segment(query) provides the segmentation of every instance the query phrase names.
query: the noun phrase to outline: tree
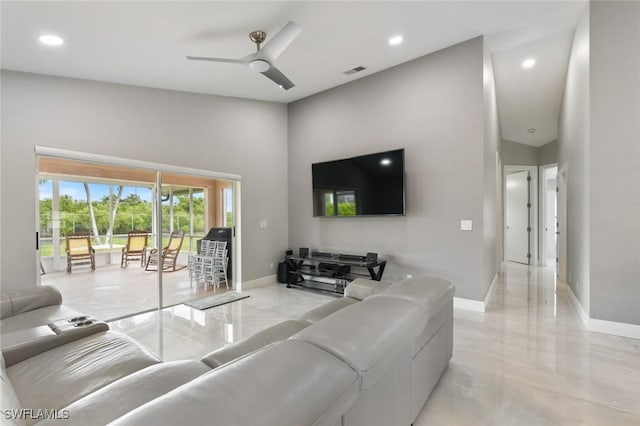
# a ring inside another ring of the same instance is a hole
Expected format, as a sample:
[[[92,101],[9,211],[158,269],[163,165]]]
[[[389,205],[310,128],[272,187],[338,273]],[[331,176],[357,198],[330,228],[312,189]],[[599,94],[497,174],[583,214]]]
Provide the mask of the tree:
[[[93,206],[91,198],[90,189],[87,182],[83,182],[84,187],[86,195],[90,218],[91,222],[92,232],[97,244],[100,245],[101,243],[97,227],[95,215]]]
[[[124,187],[123,185],[119,185],[117,194],[115,198],[115,203],[112,209],[109,223],[109,227],[106,233],[105,244],[108,244],[113,234],[113,228],[117,211],[119,206],[120,198],[122,195]]]

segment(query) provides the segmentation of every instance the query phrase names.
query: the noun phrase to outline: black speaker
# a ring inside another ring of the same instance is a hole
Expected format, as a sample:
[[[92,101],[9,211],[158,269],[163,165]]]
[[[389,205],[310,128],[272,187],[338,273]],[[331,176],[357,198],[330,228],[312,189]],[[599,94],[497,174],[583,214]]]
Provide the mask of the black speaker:
[[[287,249],[285,252],[285,256],[293,256],[293,251],[291,249]]]
[[[300,258],[304,258],[308,257],[309,253],[309,248],[300,248],[299,251],[299,256]]]
[[[287,283],[289,278],[288,269],[286,262],[281,262],[278,264],[277,275],[277,281],[280,283]]]
[[[373,264],[377,263],[377,253],[367,253],[366,257],[367,259],[367,264]]]

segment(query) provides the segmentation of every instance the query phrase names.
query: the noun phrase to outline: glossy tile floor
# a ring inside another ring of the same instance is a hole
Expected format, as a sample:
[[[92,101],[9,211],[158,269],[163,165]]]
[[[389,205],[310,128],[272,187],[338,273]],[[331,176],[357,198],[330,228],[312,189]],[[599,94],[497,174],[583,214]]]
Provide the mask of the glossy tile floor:
[[[496,298],[485,314],[455,309],[454,348],[449,368],[445,373],[416,421],[414,426],[441,425],[640,425],[640,340],[630,339],[585,331],[568,297],[565,284],[555,285],[553,268],[544,268],[506,263],[497,283]]]
[[[65,304],[79,311],[106,320],[124,317],[135,313],[158,308],[157,271],[145,271],[138,262],[132,262],[124,269],[114,264],[103,266],[98,266],[93,273],[88,267],[75,267],[70,275],[65,272],[52,272],[40,277],[42,285],[52,285],[61,291]],[[212,285],[205,289],[202,283],[192,286],[189,280],[189,273],[187,268],[163,273],[163,293],[164,307],[214,294]],[[216,294],[227,289],[216,289]]]
[[[565,284],[556,285],[552,268],[540,268],[506,263],[497,283],[496,296],[486,314],[455,309],[454,353],[449,366],[416,421],[415,426],[446,425],[640,425],[640,341],[584,331],[576,314],[569,302]],[[275,283],[247,291],[250,298],[202,311],[181,305],[112,322],[111,328],[129,334],[165,360],[198,358],[215,349],[248,336],[285,319],[293,318],[332,299],[332,295],[287,288]]]
[[[119,320],[110,323],[111,329],[123,332],[134,338],[163,360],[198,359],[216,349],[254,334],[268,327],[288,319],[295,319],[300,315],[337,297],[324,293],[298,289],[287,289],[285,285],[274,283],[244,291],[251,297],[202,311],[184,305],[180,305]]]

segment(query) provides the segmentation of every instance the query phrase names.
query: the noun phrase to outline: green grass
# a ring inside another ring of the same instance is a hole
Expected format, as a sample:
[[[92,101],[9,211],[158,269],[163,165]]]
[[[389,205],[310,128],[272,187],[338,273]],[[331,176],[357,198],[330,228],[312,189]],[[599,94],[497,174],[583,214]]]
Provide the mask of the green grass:
[[[53,256],[53,244],[51,240],[41,241],[40,248],[40,257],[48,257]],[[113,244],[116,245],[125,246],[127,241],[127,236],[113,236]],[[189,252],[189,238],[186,234],[182,244],[181,251]],[[60,252],[61,257],[65,255],[65,243],[64,238],[61,237]],[[196,251],[196,241],[202,238],[203,235],[197,235],[193,237],[193,250]],[[169,236],[163,236],[162,243],[162,247],[167,247],[169,240]],[[150,235],[147,247],[153,247],[153,242]],[[109,252],[108,248],[104,249],[99,249],[95,251],[98,253],[105,252]],[[114,247],[112,252],[121,252],[121,247]]]

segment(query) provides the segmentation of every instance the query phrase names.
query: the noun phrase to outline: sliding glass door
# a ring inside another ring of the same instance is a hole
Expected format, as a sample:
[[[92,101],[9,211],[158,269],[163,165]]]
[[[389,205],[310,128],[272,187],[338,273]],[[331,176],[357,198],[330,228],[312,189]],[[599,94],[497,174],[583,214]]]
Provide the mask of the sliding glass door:
[[[189,257],[197,253],[198,242],[213,228],[235,225],[234,196],[234,179],[225,179],[210,172],[194,170],[193,173],[172,171],[172,166],[141,163],[134,167],[126,165],[127,160],[100,157],[100,162],[82,158],[83,154],[73,152],[69,159],[64,152],[59,155],[39,155],[37,178],[38,234],[41,283],[55,286],[62,292],[64,301],[80,311],[108,320],[174,305],[225,289],[213,288],[191,279],[189,272]],[[90,256],[74,256],[84,251]]]

